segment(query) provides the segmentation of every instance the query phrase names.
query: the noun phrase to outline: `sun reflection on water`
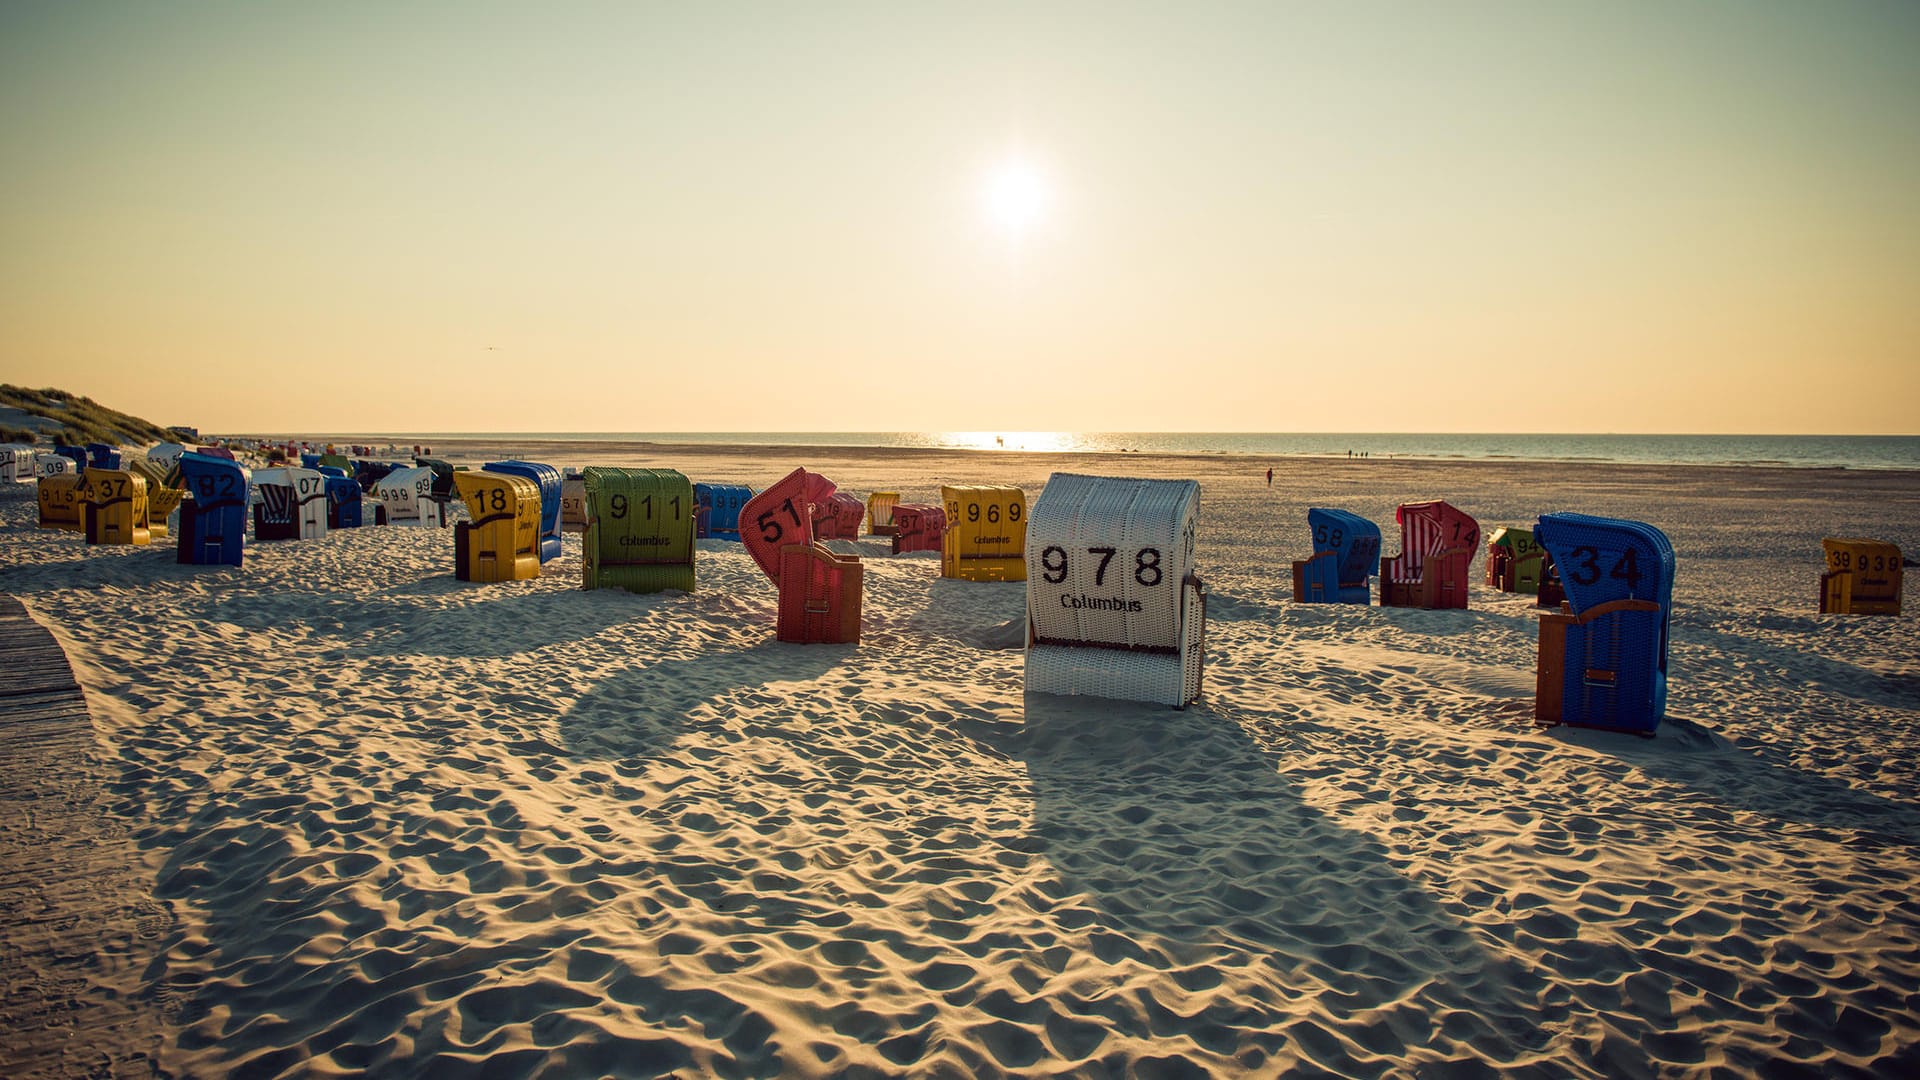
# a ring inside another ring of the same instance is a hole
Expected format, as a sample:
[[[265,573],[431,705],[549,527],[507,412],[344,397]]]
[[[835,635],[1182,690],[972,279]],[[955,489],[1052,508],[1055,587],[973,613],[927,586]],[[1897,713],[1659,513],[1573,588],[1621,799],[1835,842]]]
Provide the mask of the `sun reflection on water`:
[[[1077,433],[1057,431],[952,431],[939,433],[936,438],[940,446],[958,449],[1002,450],[1025,452],[1069,452],[1086,448]]]

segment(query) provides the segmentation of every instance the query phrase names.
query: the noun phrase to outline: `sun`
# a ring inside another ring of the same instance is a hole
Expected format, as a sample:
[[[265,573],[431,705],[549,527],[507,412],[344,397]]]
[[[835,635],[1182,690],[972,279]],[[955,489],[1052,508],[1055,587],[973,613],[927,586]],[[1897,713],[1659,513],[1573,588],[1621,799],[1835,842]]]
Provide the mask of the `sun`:
[[[1009,237],[1018,238],[1030,232],[1048,217],[1053,205],[1053,187],[1047,174],[1031,161],[1022,157],[1009,157],[996,164],[987,172],[982,190],[982,210],[988,222]]]

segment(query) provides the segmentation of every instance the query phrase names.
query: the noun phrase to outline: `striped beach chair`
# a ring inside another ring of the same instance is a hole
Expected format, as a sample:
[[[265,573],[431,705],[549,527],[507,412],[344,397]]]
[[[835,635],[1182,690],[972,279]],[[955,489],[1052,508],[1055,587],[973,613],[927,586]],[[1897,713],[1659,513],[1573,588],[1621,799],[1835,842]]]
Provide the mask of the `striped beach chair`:
[[[895,492],[880,492],[876,491],[869,494],[866,504],[866,515],[870,535],[891,537],[896,534],[893,518],[893,510],[900,500],[899,494]]]
[[[1563,513],[1542,516],[1533,531],[1538,543],[1548,551],[1559,568],[1567,598],[1560,611],[1542,614],[1539,627],[1535,722],[1543,726],[1561,724],[1652,734],[1663,717],[1667,694],[1668,645],[1675,560],[1672,547],[1661,530],[1642,522]]]
[[[1034,505],[1026,542],[1028,627],[1025,672],[1027,692],[1084,695],[1149,702],[1182,708],[1201,695],[1204,662],[1205,586],[1196,574],[1195,541],[1200,487],[1192,480],[1150,480],[1055,473]]]
[[[1479,528],[1474,518],[1443,501],[1435,501],[1400,505],[1395,514],[1402,531],[1400,555],[1381,559],[1381,605],[1436,609],[1468,607],[1468,573],[1479,542]]]
[[[254,487],[261,501],[255,508],[255,540],[260,542],[318,539],[326,535],[328,526],[326,478],[317,471],[303,468],[270,468],[254,473]]]

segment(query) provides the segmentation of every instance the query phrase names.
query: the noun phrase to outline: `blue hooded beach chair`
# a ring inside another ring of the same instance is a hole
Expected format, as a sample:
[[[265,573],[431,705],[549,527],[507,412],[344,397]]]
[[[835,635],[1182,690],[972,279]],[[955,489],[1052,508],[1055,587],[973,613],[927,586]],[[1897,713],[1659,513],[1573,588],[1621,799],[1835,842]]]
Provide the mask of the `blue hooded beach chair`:
[[[90,463],[90,459],[86,450],[76,446],[57,446],[54,452],[59,455],[66,457],[74,462],[74,472],[78,474],[83,473]]]
[[[1552,558],[1567,596],[1561,612],[1544,614],[1540,624],[1535,721],[1541,725],[1564,724],[1652,734],[1665,714],[1671,599],[1676,560],[1670,542],[1660,530],[1646,523],[1576,514],[1551,514],[1541,517],[1533,533]]]
[[[561,475],[558,469],[546,464],[514,460],[504,460],[484,464],[483,471],[522,477],[534,482],[538,487],[540,502],[539,560],[543,564],[559,556],[563,549],[560,531],[561,493]]]
[[[1340,509],[1310,508],[1307,514],[1315,552],[1311,559],[1293,562],[1294,601],[1308,603],[1342,603],[1368,605],[1371,601],[1370,579],[1380,551],[1381,537],[1379,526],[1359,515]]]
[[[364,522],[363,492],[359,484],[340,470],[329,466],[322,466],[319,470],[325,478],[325,489],[328,506],[328,529],[359,528]]]
[[[177,562],[192,565],[242,565],[250,497],[248,472],[233,460],[185,451],[176,462],[192,499],[182,504]]]
[[[740,510],[753,495],[752,488],[740,485],[697,483],[693,488],[697,510],[696,523],[696,538],[739,540],[738,523]]]
[[[106,444],[92,443],[86,446],[86,457],[82,460],[81,465],[104,470],[119,470],[121,466],[121,456],[115,448]]]

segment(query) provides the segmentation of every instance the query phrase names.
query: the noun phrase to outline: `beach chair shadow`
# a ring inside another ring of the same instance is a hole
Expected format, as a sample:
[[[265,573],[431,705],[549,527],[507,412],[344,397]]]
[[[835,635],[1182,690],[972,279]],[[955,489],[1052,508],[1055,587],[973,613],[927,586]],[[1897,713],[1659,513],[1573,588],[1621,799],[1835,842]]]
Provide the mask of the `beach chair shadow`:
[[[1471,929],[1394,866],[1381,843],[1335,822],[1313,806],[1233,718],[1202,702],[1181,715],[1149,704],[1028,695],[1025,724],[965,724],[969,736],[1025,764],[1035,800],[1030,842],[1058,873],[1058,905],[1090,912],[1092,949],[1102,960],[1178,968],[1176,978],[1194,990],[1241,971],[1286,972],[1305,996],[1324,991],[1346,1001],[1390,1001],[1434,1015],[1458,1011],[1475,1015],[1473,1043],[1487,1058],[1506,1058],[1545,1046],[1540,978],[1488,952]],[[1281,998],[1242,1000],[1234,1037],[1247,1046],[1314,1038],[1312,1022]],[[1310,1054],[1319,1066],[1357,1075],[1368,1068],[1338,1039],[1328,1039]]]

